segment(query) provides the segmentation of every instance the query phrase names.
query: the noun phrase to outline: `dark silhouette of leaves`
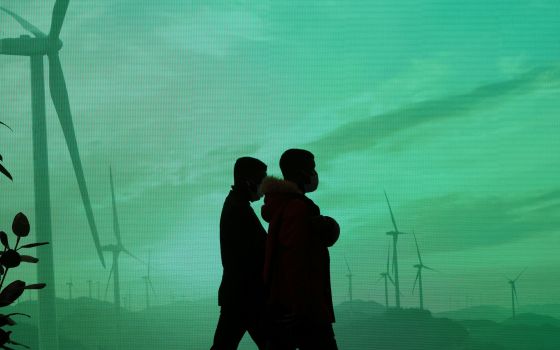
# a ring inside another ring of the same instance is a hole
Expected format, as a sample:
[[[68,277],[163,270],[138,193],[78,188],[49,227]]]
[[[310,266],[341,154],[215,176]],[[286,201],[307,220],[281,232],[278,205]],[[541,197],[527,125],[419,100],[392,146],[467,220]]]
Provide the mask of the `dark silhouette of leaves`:
[[[39,283],[35,284],[32,284],[25,286],[25,289],[42,289],[46,287],[46,284],[44,283]]]
[[[8,125],[0,121],[0,125],[3,125],[10,130],[13,131]]]
[[[12,320],[10,316],[17,315],[22,315],[27,317],[30,318],[30,316],[26,314],[20,313],[11,313],[6,315],[0,314],[0,327],[2,327],[6,325],[12,326],[16,324],[16,322]]]
[[[13,181],[13,179],[11,175],[7,169],[1,164],[0,165],[0,173],[1,173],[9,179]],[[0,160],[1,162],[2,158],[0,155]]]
[[[21,212],[19,212],[14,218],[12,225],[12,230],[15,235],[19,237],[25,237],[29,234],[30,230],[30,225],[28,220],[26,216]]]
[[[0,293],[0,307],[4,307],[12,303],[24,292],[25,288],[25,282],[20,280],[15,280],[3,289]]]
[[[22,248],[30,248],[39,246],[49,244],[49,242],[38,242],[40,243],[35,243],[23,245],[19,248],[18,249],[18,250]]]
[[[0,241],[5,248],[8,249],[9,249],[9,244],[8,240],[7,235],[4,231],[0,231]]]
[[[6,251],[0,256],[0,264],[6,267],[7,268],[13,268],[19,266],[22,260],[21,255],[16,251],[12,249],[10,249]]]
[[[26,255],[20,255],[22,263],[23,262],[32,263],[36,263],[40,260],[37,258],[32,256]]]

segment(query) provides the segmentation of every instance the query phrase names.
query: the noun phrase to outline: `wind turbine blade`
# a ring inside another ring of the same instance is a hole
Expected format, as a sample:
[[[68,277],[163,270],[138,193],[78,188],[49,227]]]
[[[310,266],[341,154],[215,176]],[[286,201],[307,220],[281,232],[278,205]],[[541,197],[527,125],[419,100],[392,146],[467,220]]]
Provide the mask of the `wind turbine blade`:
[[[390,257],[390,245],[389,243],[388,249],[387,260],[386,269],[386,273],[389,274]]]
[[[385,275],[384,275],[380,276],[380,277],[377,281],[376,279],[376,284],[380,282],[378,281],[380,281],[385,278]]]
[[[413,229],[413,234],[414,238],[417,251],[418,258],[421,266],[422,264],[423,266],[423,264],[419,248],[417,241],[417,238],[416,238],[414,230]]]
[[[78,183],[87,218],[98,255],[103,267],[105,267],[105,261],[102,252],[98,233],[88,192],[77,144],[72,118],[66,86],[58,54],[51,54],[49,57],[50,80],[49,78],[51,96],[63,131],[70,154]]]
[[[392,222],[394,226],[396,232],[399,232],[392,210],[391,205],[390,205],[388,197],[386,192],[384,191],[387,202],[390,212]]]
[[[420,268],[418,271],[414,282],[412,294],[414,294],[416,285],[420,275]]]
[[[154,295],[155,295],[155,291],[151,281],[149,277],[148,276],[147,280],[150,287]]]
[[[122,247],[122,251],[131,257],[143,264],[146,264],[143,261],[128,251],[127,249],[123,248]]]
[[[69,4],[69,0],[56,0],[53,10],[51,25],[49,36],[52,39],[58,39],[60,34],[66,13]]]
[[[351,276],[351,273],[352,275],[351,270],[347,261],[346,256],[344,258],[348,271],[348,272]]]
[[[518,280],[521,275],[526,271],[527,267],[525,267],[513,281],[514,281],[514,282]]]
[[[117,241],[118,246],[122,248],[122,241],[121,237],[117,211],[116,204],[114,189],[114,185],[111,166],[110,168],[110,178],[111,198],[112,202],[113,220],[113,228]]]
[[[151,259],[151,252],[149,252],[148,261],[148,273],[147,275],[149,280],[150,273]]]
[[[113,273],[114,266],[111,266],[109,277],[107,281],[104,297],[104,300],[108,299],[107,298],[107,296],[109,285],[111,278],[111,277]]]
[[[440,272],[437,270],[432,268],[425,265],[421,265],[423,266],[421,267],[435,272]]]
[[[393,285],[395,285],[395,281],[393,279],[390,275],[387,275],[388,279],[390,280]]]
[[[42,37],[46,37],[47,35],[41,31],[36,27],[15,13],[5,8],[0,6],[0,9],[5,12],[13,18],[26,30],[30,32],[39,38]]]

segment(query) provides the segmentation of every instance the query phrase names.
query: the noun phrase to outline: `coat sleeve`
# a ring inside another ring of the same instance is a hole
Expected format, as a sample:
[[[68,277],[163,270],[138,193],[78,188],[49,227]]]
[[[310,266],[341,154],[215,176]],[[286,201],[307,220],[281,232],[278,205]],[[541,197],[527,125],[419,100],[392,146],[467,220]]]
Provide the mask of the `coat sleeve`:
[[[338,239],[340,235],[340,228],[337,222],[332,218],[328,216],[319,215],[311,218],[311,221],[314,234],[318,235],[320,242],[326,247],[331,247]]]

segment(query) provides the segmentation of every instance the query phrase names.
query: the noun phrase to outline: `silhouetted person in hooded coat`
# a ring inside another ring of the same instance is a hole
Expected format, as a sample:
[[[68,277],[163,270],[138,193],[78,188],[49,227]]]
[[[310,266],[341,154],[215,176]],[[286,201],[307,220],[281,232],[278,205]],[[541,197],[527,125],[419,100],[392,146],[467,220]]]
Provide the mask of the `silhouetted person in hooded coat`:
[[[224,202],[220,220],[220,243],[223,272],[222,280],[219,289],[218,302],[221,307],[220,316],[214,337],[213,350],[235,350],[247,330],[260,350],[265,349],[265,339],[262,319],[264,302],[264,285],[262,275],[264,260],[266,236],[266,232],[249,203],[258,200],[262,195],[260,191],[260,184],[265,177],[267,168],[265,164],[257,159],[249,157],[242,157],[237,160],[234,167],[234,184]]]
[[[298,348],[302,350],[335,350],[337,346],[332,326],[335,321],[330,281],[330,260],[328,248],[338,240],[340,230],[336,221],[330,217],[321,215],[319,207],[304,194],[317,190],[318,180],[313,154],[305,150],[289,149],[280,158],[280,167],[285,180],[268,177],[263,180],[262,189],[265,197],[261,212],[263,219],[269,222],[264,273],[265,284],[267,289],[267,312],[269,320],[269,328],[267,350],[292,350]]]

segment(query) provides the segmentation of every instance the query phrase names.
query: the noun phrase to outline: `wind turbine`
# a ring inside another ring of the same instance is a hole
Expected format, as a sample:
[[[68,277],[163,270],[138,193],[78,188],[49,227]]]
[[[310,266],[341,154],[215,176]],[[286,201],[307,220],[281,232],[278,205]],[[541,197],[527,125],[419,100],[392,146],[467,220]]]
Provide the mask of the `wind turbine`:
[[[88,295],[91,300],[92,298],[92,280],[88,280],[87,283],[88,281]]]
[[[381,276],[378,281],[382,279],[384,279],[385,294],[385,299],[386,309],[389,309],[388,285],[388,281],[390,281],[394,286],[394,281],[390,275],[389,271],[390,251],[390,247],[389,245],[388,250],[386,266],[386,271],[382,273],[380,273]]]
[[[423,294],[422,271],[424,268],[430,270],[435,271],[435,270],[425,265],[424,264],[422,260],[419,248],[416,237],[414,232],[413,230],[413,234],[415,241],[417,251],[419,262],[418,264],[412,265],[417,269],[417,273],[415,281],[413,287],[413,295],[415,290],[416,284],[418,281],[419,291],[420,305],[420,309],[423,310],[424,308]]]
[[[72,300],[72,289],[73,285],[72,280],[71,281],[66,283],[67,287],[68,285],[69,291],[69,300]]]
[[[350,268],[346,258],[345,256],[345,261],[347,268],[348,272],[346,276],[348,278],[349,282],[348,289],[349,301],[352,302],[353,298],[352,289],[353,285],[352,284],[352,279],[353,275]]]
[[[101,263],[105,268],[105,262],[103,256],[78,149],[66,85],[58,53],[63,46],[59,36],[70,0],[56,0],[53,10],[50,31],[47,35],[18,15],[4,8],[0,8],[12,17],[25,29],[33,34],[34,39],[27,35],[0,40],[0,55],[10,55],[30,57],[31,81],[33,150],[36,233],[39,241],[52,242],[52,237],[47,136],[46,127],[45,98],[43,57],[47,56],[49,64],[49,88],[52,100],[57,113],[71,158],[92,236]],[[41,263],[37,265],[37,278],[49,286],[38,293],[39,313],[39,345],[41,350],[58,350],[57,319],[55,297],[55,279],[52,244],[37,251],[38,257]]]
[[[398,236],[402,234],[407,234],[398,230],[397,226],[388,197],[385,191],[385,195],[390,212],[392,222],[394,227],[394,231],[390,231],[385,234],[393,237],[393,266],[394,280],[396,303],[396,307],[400,309],[400,297],[401,295],[399,281],[398,269],[397,246]]]
[[[152,284],[150,277],[150,272],[151,258],[149,253],[148,262],[148,267],[147,274],[146,276],[142,276],[142,280],[143,278],[145,284],[146,302],[146,309],[150,309],[150,289],[153,295],[155,295],[155,291]]]
[[[521,275],[525,272],[526,268],[514,279],[513,280],[508,278],[508,283],[509,283],[511,287],[511,291],[512,311],[513,319],[515,319],[516,313],[515,304],[519,305],[516,288],[515,284]]]
[[[116,236],[117,244],[108,245],[104,245],[101,250],[112,253],[112,265],[106,287],[105,294],[106,297],[111,277],[113,274],[114,298],[115,308],[119,313],[120,307],[120,283],[118,258],[122,251],[140,262],[143,262],[127,250],[122,243],[115,199],[113,178],[112,174],[112,170],[110,167],[110,183],[112,204],[113,216],[113,230]]]

